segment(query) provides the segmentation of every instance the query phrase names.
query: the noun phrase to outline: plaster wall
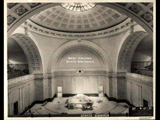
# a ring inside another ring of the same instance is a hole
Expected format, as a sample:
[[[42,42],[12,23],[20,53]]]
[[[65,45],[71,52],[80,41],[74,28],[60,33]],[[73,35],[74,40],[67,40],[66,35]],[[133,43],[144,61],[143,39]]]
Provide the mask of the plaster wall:
[[[104,50],[107,54],[111,62],[113,70],[113,72],[116,72],[117,70],[116,71],[117,67],[117,59],[119,52],[119,48],[123,39],[122,39],[125,34],[127,31],[124,31],[120,33],[113,36],[109,36],[104,38],[100,38],[91,40],[93,42],[97,44],[102,48],[104,49]]]
[[[95,43],[103,49],[107,54],[111,62],[112,68],[113,66],[113,71],[116,71],[117,61],[117,59],[119,51],[118,52],[120,45],[121,41],[126,31],[122,32],[118,34],[113,36],[109,36],[104,38],[98,38],[94,39],[94,38],[90,40],[90,41]],[[33,35],[37,41],[37,42],[39,46],[38,48],[40,48],[42,52],[42,55],[44,72],[48,71],[47,70],[48,63],[53,53],[56,52],[56,49],[66,42],[69,41],[69,40],[54,38],[41,35],[32,32]]]
[[[66,42],[68,40],[54,38],[45,36],[32,32],[31,34],[35,37],[35,39],[37,42],[38,48],[40,49],[43,63],[42,62],[43,66],[43,70],[45,74],[47,71],[48,64],[52,55],[56,50],[59,46]]]

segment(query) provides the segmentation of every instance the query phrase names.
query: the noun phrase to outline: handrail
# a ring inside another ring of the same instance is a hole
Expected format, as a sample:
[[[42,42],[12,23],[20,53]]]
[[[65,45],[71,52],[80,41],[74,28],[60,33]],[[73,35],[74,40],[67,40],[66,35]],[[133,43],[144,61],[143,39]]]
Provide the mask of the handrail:
[[[31,80],[32,79],[33,80],[34,79],[34,75],[32,74],[28,74],[30,75],[26,75],[18,77],[11,79],[8,80],[8,85],[10,85],[22,82],[27,80]]]

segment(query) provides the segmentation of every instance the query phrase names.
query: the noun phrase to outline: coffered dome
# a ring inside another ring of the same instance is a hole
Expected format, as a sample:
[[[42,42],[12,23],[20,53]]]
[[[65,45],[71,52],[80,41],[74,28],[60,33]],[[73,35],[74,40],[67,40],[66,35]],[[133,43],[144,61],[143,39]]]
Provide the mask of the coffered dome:
[[[64,32],[89,32],[106,29],[117,25],[127,19],[127,16],[124,15],[110,8],[99,5],[93,5],[86,9],[76,11],[76,9],[72,10],[71,9],[67,9],[64,7],[68,5],[61,5],[55,6],[47,9],[38,13],[30,18],[31,21],[40,26],[49,29]],[[76,5],[82,7],[84,6]]]

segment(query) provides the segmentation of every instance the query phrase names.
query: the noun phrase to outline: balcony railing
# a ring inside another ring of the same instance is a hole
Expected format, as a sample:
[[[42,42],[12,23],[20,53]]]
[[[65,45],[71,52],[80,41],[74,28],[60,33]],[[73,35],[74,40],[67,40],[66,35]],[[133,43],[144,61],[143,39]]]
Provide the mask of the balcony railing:
[[[132,73],[126,73],[126,78],[132,80],[139,82],[143,84],[150,85],[148,86],[153,86],[153,77],[146,76],[138,74]]]
[[[11,79],[8,80],[8,85],[11,85],[24,82],[24,81],[33,80],[34,79],[34,75],[32,74],[28,74],[30,75],[26,75],[19,77]]]

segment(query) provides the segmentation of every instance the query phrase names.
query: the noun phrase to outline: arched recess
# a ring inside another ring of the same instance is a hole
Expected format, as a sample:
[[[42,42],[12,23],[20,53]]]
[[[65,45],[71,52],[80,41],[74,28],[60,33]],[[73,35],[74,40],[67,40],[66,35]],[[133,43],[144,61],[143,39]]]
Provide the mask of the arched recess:
[[[94,50],[90,48],[82,45],[78,46],[74,46],[70,48],[69,48],[60,55],[57,61],[55,68],[60,70],[63,69],[84,69],[91,70],[89,69],[96,70],[105,70],[105,67],[104,62],[101,57],[97,52],[93,51]],[[67,61],[69,62],[73,62],[73,61],[77,63],[66,63]],[[86,61],[90,63],[81,63],[79,62],[83,62]],[[83,59],[81,60],[80,58],[89,58],[85,60]],[[75,59],[70,59],[72,57]]]
[[[14,40],[20,45],[24,52],[26,56],[28,63],[29,69],[29,73],[41,73],[43,72],[43,68],[42,63],[41,56],[38,49],[36,45],[31,38],[23,34],[17,33],[14,34],[9,37],[9,39],[13,39]]]
[[[126,38],[121,47],[118,57],[117,68],[117,72],[130,72],[131,70],[131,64],[132,58],[136,48],[137,48],[138,45],[141,41],[143,39],[146,37],[151,37],[148,35],[149,34],[143,31],[138,31],[133,33],[132,33]]]
[[[79,41],[81,42],[77,41],[74,40],[74,41],[67,42],[63,44],[53,53],[51,58],[48,64],[48,68],[47,69],[48,73],[52,73],[57,69],[57,65],[59,60],[61,57],[62,56],[68,51],[69,51],[75,48],[85,48],[92,51],[95,54],[100,57],[104,65],[104,70],[106,70],[108,72],[112,72],[112,66],[109,58],[107,54],[101,47],[94,43],[89,41],[83,40]]]
[[[138,2],[132,3],[127,2],[129,3],[97,3],[100,5],[110,7],[116,10],[125,14],[130,17],[139,24],[148,32],[151,37],[153,36],[153,3],[142,3]],[[18,26],[24,22],[33,15],[40,11],[47,9],[47,8],[59,5],[61,3],[8,3],[7,6],[7,31],[9,36]]]

